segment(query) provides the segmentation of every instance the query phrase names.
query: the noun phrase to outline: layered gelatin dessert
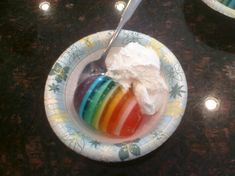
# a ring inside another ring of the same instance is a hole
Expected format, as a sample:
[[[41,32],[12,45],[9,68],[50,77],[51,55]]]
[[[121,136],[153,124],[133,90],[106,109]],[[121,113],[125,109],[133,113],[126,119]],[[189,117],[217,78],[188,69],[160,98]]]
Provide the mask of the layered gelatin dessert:
[[[235,0],[218,0],[218,1],[227,6],[233,9],[235,9]]]
[[[75,92],[74,101],[74,105],[79,117],[83,119],[88,126],[105,134],[118,137],[127,137],[132,135],[150,119],[155,117],[158,112],[165,106],[168,94],[168,88],[163,78],[160,73],[160,63],[159,58],[155,51],[150,48],[147,48],[136,43],[130,43],[113,54],[106,57],[106,62],[107,72],[97,75],[91,75],[79,84]],[[147,131],[149,129],[143,129]]]

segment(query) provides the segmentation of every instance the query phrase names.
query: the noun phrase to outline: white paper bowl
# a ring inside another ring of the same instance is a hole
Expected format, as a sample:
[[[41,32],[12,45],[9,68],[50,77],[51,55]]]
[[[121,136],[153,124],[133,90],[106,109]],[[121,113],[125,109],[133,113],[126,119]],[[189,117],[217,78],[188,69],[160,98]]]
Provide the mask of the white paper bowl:
[[[45,86],[45,90],[44,99],[46,112],[48,120],[52,128],[61,141],[67,146],[76,152],[91,159],[100,161],[111,162],[117,162],[131,160],[143,156],[159,147],[162,144],[171,136],[178,126],[184,113],[187,101],[187,85],[184,72],[179,62],[169,49],[156,40],[144,34],[131,31],[123,30],[119,35],[118,40],[113,44],[114,49],[118,47],[122,47],[131,42],[137,42],[146,47],[151,47],[156,51],[160,58],[161,66],[161,73],[164,77],[169,88],[169,95],[166,110],[153,125],[152,130],[146,134],[123,139],[113,139],[88,128],[78,116],[73,105],[73,99],[78,79],[83,67],[88,63],[97,58],[107,43],[113,31],[105,31],[96,33],[88,36],[78,41],[65,50],[52,67]]]
[[[235,10],[227,6],[216,0],[201,0],[211,8],[216,11],[217,11],[222,14],[224,15],[235,19]]]

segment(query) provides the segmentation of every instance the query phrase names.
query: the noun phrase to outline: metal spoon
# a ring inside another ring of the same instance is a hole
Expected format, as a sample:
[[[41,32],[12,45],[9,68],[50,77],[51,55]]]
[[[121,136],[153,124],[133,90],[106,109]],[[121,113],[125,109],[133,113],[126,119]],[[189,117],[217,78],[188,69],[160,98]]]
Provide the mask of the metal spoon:
[[[109,42],[107,46],[103,51],[101,56],[99,59],[88,64],[86,66],[82,72],[79,82],[81,82],[86,77],[91,74],[98,74],[105,73],[106,71],[105,60],[112,45],[118,36],[121,30],[127,22],[132,16],[138,6],[142,0],[129,0],[129,1],[123,13],[122,14],[121,18],[117,27]]]

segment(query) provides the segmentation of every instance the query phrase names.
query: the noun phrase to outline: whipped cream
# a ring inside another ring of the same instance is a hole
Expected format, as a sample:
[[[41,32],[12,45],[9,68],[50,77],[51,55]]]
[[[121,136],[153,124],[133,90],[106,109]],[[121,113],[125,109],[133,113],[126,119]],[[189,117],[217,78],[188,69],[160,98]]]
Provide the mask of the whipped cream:
[[[106,75],[112,78],[117,82],[122,85],[125,90],[132,88],[135,95],[140,106],[142,113],[149,115],[152,115],[159,111],[162,105],[162,100],[168,91],[167,85],[163,79],[160,74],[160,61],[158,56],[154,50],[150,48],[147,48],[137,43],[129,43],[129,44],[121,48],[118,52],[110,54],[108,56],[106,59],[106,64],[107,70]]]

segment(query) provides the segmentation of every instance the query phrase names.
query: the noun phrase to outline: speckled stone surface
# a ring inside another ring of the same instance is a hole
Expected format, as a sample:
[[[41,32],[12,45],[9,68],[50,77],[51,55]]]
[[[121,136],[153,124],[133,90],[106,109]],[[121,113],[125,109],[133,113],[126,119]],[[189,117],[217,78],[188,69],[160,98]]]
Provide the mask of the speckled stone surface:
[[[131,175],[166,176],[230,176],[235,175],[235,32],[235,21],[214,11],[198,0],[144,0],[132,19],[124,28],[144,33],[157,39],[163,43],[176,55],[184,70],[187,78],[189,95],[187,109],[180,125],[172,137],[157,150],[137,160],[116,164],[110,164],[93,161],[75,153],[66,147],[56,136],[49,125],[45,113],[43,100],[45,81],[52,66],[59,56],[68,46],[85,36],[96,32],[115,28],[120,15],[114,9],[115,0],[51,0],[51,10],[45,13],[38,8],[40,0],[0,0],[0,7],[0,142],[0,175],[9,176],[25,176],[29,175],[40,176],[48,175],[52,176],[61,175],[65,176],[80,175],[95,176],[101,175],[124,176]],[[204,99],[209,96],[214,96],[221,102],[218,111],[210,112],[204,107]]]

